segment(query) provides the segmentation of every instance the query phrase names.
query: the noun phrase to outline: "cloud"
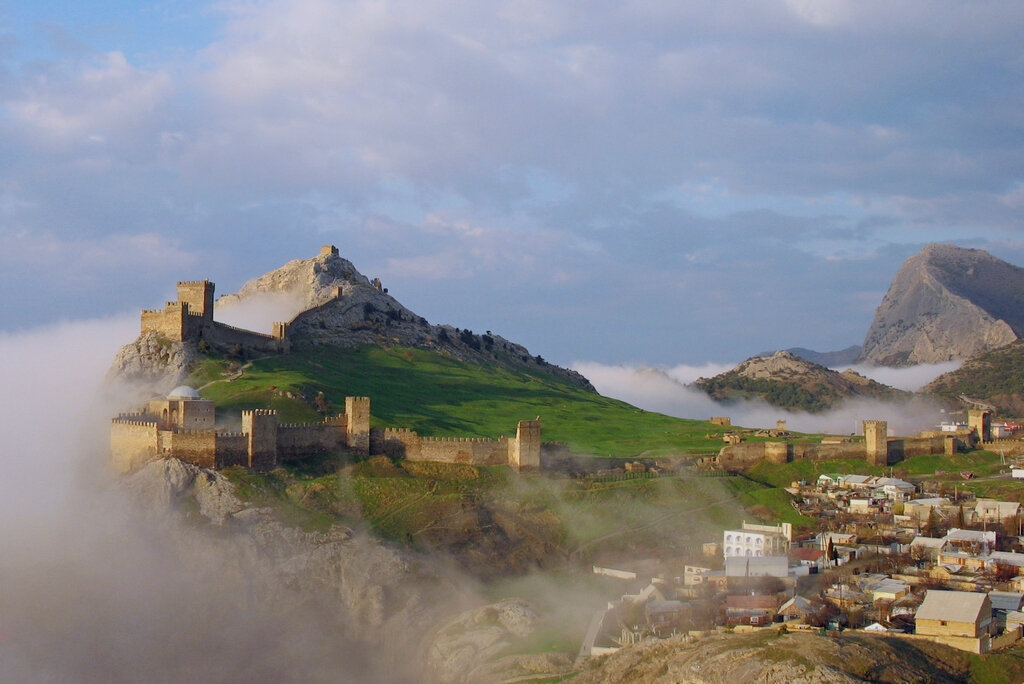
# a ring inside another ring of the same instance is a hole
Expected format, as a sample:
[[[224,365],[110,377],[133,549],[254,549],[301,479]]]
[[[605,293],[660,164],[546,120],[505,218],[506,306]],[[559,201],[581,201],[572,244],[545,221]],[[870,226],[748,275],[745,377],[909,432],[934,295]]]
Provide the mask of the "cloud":
[[[267,334],[271,334],[273,324],[277,322],[288,322],[307,308],[306,304],[302,296],[296,293],[276,292],[268,292],[251,295],[239,300],[224,302],[219,300],[215,304],[215,319],[220,322],[237,327]]]
[[[435,0],[383,4],[273,0],[217,3],[204,15],[206,44],[195,50],[156,45],[144,54],[104,44],[99,50],[70,22],[55,27],[77,46],[30,62],[11,57],[0,83],[0,189],[0,231],[101,248],[112,235],[152,235],[202,259],[220,282],[241,282],[332,239],[362,270],[386,274],[393,292],[419,290],[424,301],[445,301],[474,328],[516,327],[535,337],[545,357],[617,360],[639,339],[641,357],[661,363],[754,353],[770,346],[844,347],[861,338],[873,312],[857,295],[882,290],[904,257],[938,235],[971,246],[1006,245],[1000,256],[1024,261],[1015,206],[1023,151],[1015,147],[1021,107],[1019,41],[1024,9],[997,2],[945,5],[828,2],[616,3],[495,3],[455,6]],[[19,282],[67,315],[85,304],[66,293],[78,286],[36,272]],[[90,313],[111,313],[126,305],[108,303],[124,291],[155,293],[166,274],[155,268],[150,281],[128,289],[118,282],[89,298]],[[31,312],[3,287],[0,306],[24,324]],[[663,335],[666,310],[693,316]],[[606,314],[609,297],[628,320],[615,322]],[[750,340],[747,324],[772,339]],[[423,311],[435,320],[453,317],[443,311]],[[93,278],[104,278],[103,266],[89,265]]]
[[[961,361],[950,361],[936,364],[925,364],[904,368],[895,368],[860,365],[848,366],[853,370],[864,376],[881,383],[899,389],[910,391],[918,391],[933,380],[941,375],[958,369],[962,363]],[[846,368],[835,368],[840,371]]]
[[[703,392],[685,384],[706,371],[712,374],[721,366],[713,365],[698,367],[679,366],[668,371],[648,367],[617,365],[612,366],[590,362],[576,362],[572,367],[587,377],[601,394],[625,401],[638,407],[682,418],[705,420],[712,416],[728,415],[734,425],[755,428],[773,428],[778,420],[786,420],[789,428],[800,432],[842,434],[859,433],[862,419],[883,419],[888,421],[891,434],[906,435],[933,428],[942,418],[938,407],[925,400],[906,402],[887,402],[871,400],[848,401],[836,409],[820,414],[788,411],[771,406],[761,401],[743,401],[726,404],[716,403]],[[891,375],[907,382],[917,382],[924,375],[936,373],[935,367],[918,370],[919,375],[914,375],[913,369]]]

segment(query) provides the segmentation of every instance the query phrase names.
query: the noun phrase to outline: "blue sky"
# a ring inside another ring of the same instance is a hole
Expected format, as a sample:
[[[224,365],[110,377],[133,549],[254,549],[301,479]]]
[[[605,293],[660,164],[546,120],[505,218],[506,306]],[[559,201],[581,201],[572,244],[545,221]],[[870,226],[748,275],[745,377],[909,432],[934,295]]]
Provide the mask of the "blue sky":
[[[898,264],[929,241],[953,241],[1024,265],[1024,4],[1000,2],[871,2],[836,0],[769,2],[346,2],[310,1],[170,2],[0,4],[0,332],[160,305],[179,279],[210,277],[222,293],[290,259],[313,256],[322,243],[334,243],[366,276],[378,276],[403,303],[432,321],[498,332],[557,362],[670,364],[733,361],[775,347],[839,348],[860,342]]]

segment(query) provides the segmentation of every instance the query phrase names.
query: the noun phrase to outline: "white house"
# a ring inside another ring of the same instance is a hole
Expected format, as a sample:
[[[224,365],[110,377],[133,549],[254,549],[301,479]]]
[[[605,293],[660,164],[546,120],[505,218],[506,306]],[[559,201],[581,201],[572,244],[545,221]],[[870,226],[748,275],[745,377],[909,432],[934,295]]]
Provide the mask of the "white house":
[[[724,530],[723,535],[723,554],[726,559],[733,557],[758,557],[784,555],[788,552],[792,536],[792,524],[786,523],[777,526],[757,525],[744,522],[741,530]]]

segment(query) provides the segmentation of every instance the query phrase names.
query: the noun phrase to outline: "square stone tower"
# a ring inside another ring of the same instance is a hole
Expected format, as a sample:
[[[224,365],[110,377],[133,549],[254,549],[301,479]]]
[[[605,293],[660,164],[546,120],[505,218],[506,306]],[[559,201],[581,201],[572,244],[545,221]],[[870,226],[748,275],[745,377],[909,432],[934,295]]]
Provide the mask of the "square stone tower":
[[[863,425],[867,462],[872,465],[888,465],[887,430],[887,421],[875,420],[864,420]]]
[[[970,430],[976,434],[978,439],[983,443],[988,443],[992,441],[991,420],[991,411],[980,409],[973,409],[968,411],[968,425]]]
[[[519,421],[515,439],[509,442],[509,465],[516,470],[539,470],[541,466],[540,458],[541,444],[541,422],[539,417],[534,420]]]
[[[347,440],[349,450],[356,454],[365,456],[370,454],[370,399],[366,397],[346,397],[345,404],[346,408],[345,412],[347,423]]]
[[[187,304],[189,314],[202,317],[206,321],[213,321],[215,283],[205,280],[201,281],[181,281],[177,282],[178,301]]]
[[[277,411],[269,409],[258,409],[254,410],[243,410],[242,415],[242,432],[247,436],[248,467],[259,470],[271,470],[277,467],[277,443],[278,421]]]

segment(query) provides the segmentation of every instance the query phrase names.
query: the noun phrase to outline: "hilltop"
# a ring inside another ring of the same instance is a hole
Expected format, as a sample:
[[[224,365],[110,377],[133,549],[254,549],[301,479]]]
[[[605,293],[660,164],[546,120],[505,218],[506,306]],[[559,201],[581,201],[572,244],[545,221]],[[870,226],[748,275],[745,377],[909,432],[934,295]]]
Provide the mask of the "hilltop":
[[[871,364],[897,367],[967,358],[1009,344],[1024,335],[1024,269],[1005,262],[981,250],[963,248],[948,244],[931,244],[905,262],[897,273],[877,310],[864,342],[859,360]]]
[[[852,370],[838,372],[798,357],[786,351],[780,351],[770,356],[752,357],[731,370],[710,378],[699,378],[695,384],[715,400],[725,402],[757,398],[779,408],[816,412],[831,409],[850,398],[897,399],[909,396],[903,392],[866,378]]]
[[[960,404],[959,395],[966,395],[973,399],[990,403],[1003,415],[1024,416],[1024,340],[1019,340],[1006,346],[980,354],[968,360],[959,368],[940,376],[923,388],[922,392],[936,396],[953,403]]]
[[[206,280],[179,284],[179,297],[187,306],[185,321],[204,317],[205,327],[177,335],[164,329],[148,329],[144,311],[142,335],[120,351],[108,376],[113,379],[142,381],[164,391],[178,384],[196,364],[198,351],[230,352],[239,358],[265,352],[269,346],[281,351],[326,347],[349,349],[364,346],[388,347],[396,345],[438,352],[466,362],[503,367],[558,378],[592,393],[596,390],[580,373],[548,363],[539,355],[533,355],[525,347],[488,331],[482,334],[449,325],[433,325],[391,296],[378,279],[370,280],[332,246],[325,246],[315,258],[292,260],[281,267],[247,282],[238,292],[221,297],[212,307],[213,284]],[[267,296],[290,302],[295,316],[287,323],[277,323],[276,345],[269,335],[250,334],[213,321],[217,312],[259,301]],[[164,313],[150,312],[153,316],[176,314],[171,303]]]

